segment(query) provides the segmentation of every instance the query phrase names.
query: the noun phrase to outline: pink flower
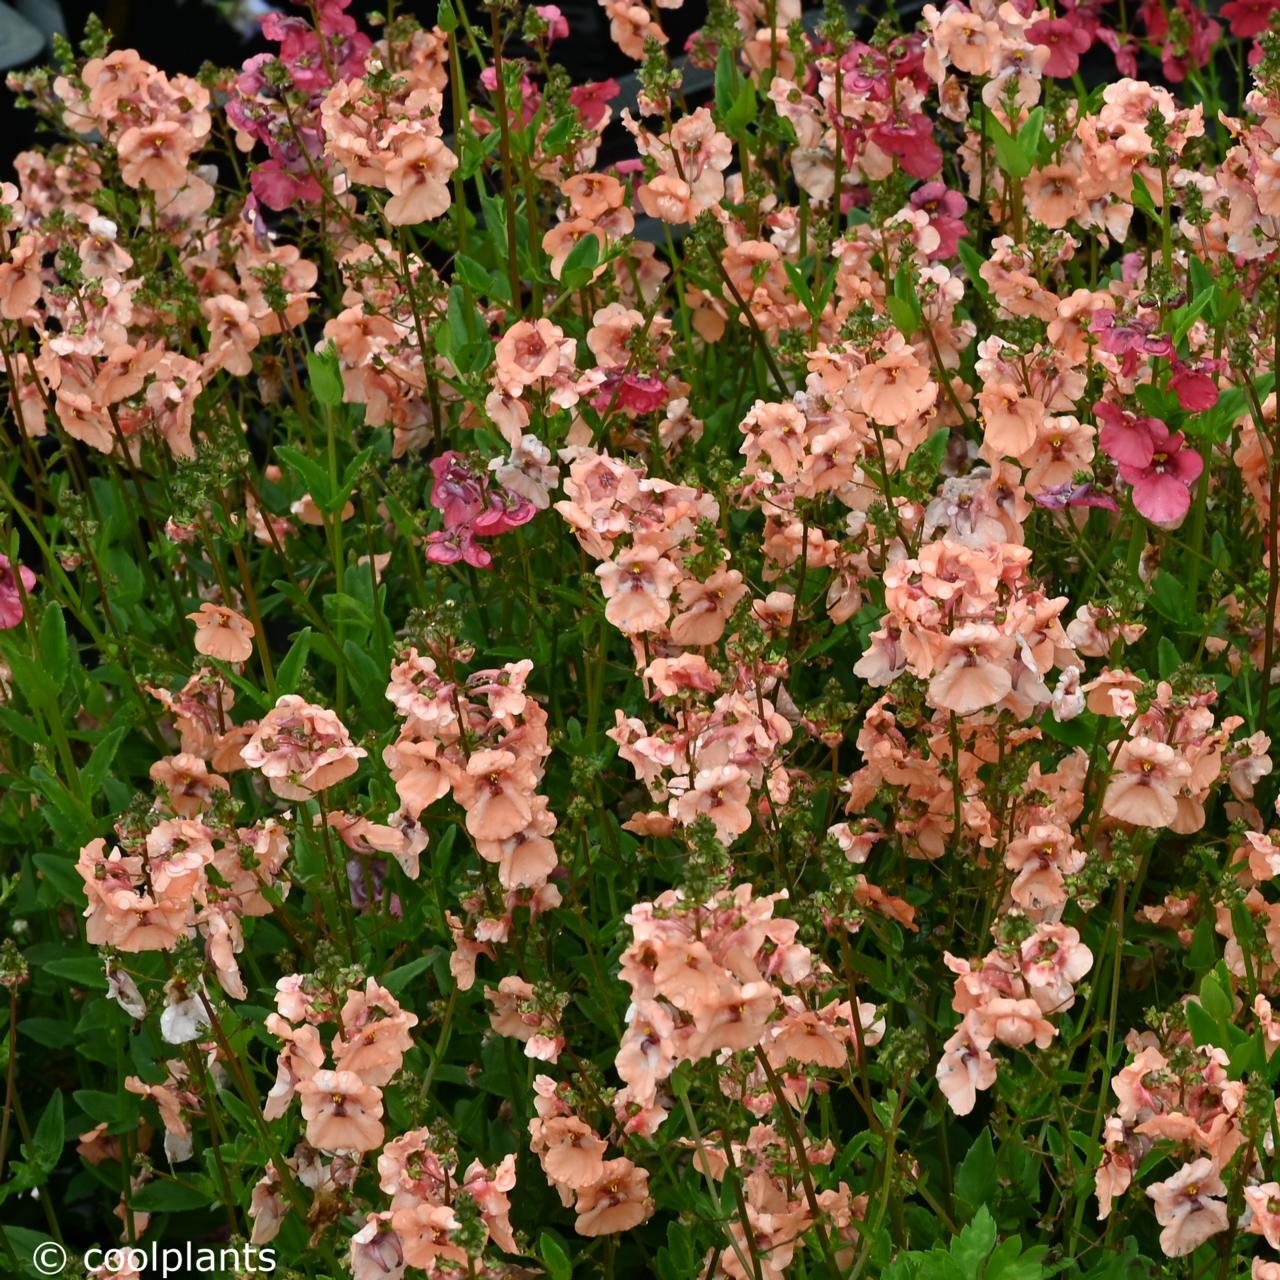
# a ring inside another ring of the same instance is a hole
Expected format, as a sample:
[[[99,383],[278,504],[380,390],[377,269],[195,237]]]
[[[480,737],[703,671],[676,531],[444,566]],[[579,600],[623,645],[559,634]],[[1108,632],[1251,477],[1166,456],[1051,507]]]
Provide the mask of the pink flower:
[[[569,90],[569,100],[576,110],[583,127],[593,130],[605,122],[610,110],[608,103],[619,94],[620,88],[615,80],[609,79],[604,81],[591,82],[575,85]]]
[[[1094,404],[1094,411],[1102,425],[1098,440],[1100,447],[1116,463],[1142,468],[1150,464],[1154,452],[1153,426],[1165,426],[1155,418],[1137,418],[1107,401],[1099,401]]]
[[[1228,1227],[1227,1206],[1221,1201],[1210,1197],[1225,1195],[1226,1189],[1210,1158],[1202,1158],[1182,1167],[1173,1177],[1149,1187],[1146,1193],[1154,1203],[1156,1217],[1161,1226],[1160,1245],[1167,1257],[1179,1257],[1191,1253],[1203,1242]]]
[[[31,592],[36,582],[35,574],[29,569],[20,565],[15,573],[12,563],[8,557],[0,554],[0,630],[16,628],[22,621],[24,615],[23,596]]]
[[[1276,0],[1229,0],[1220,8],[1220,15],[1229,19],[1231,35],[1240,39],[1250,39],[1256,37],[1266,30],[1272,13],[1280,6]]]
[[[934,137],[932,123],[927,115],[917,112],[905,118],[892,118],[873,127],[869,132],[870,139],[885,152],[897,158],[904,172],[915,178],[930,179],[942,169],[943,154]]]
[[[1041,20],[1031,24],[1026,31],[1026,37],[1033,44],[1047,46],[1051,51],[1049,60],[1044,67],[1044,74],[1057,78],[1069,78],[1079,70],[1080,55],[1090,49],[1093,39],[1092,24],[1082,20],[1078,14],[1068,17]]]
[[[929,216],[931,228],[939,234],[939,245],[928,255],[932,259],[945,259],[955,255],[959,241],[967,232],[963,219],[966,209],[966,200],[961,192],[949,189],[942,181],[934,181],[917,188],[910,197],[910,208],[922,210]]]
[[[261,721],[240,754],[246,766],[260,770],[277,796],[287,800],[305,800],[356,773],[359,760],[368,755],[364,748],[353,746],[346,728],[332,711],[309,704],[298,695],[284,695]]]
[[[548,24],[548,29],[546,38],[549,45],[559,39],[567,38],[570,33],[569,23],[559,8],[555,5],[537,5],[534,10],[540,18]]]
[[[1147,519],[1162,527],[1175,527],[1186,515],[1190,506],[1190,489],[1203,471],[1203,460],[1199,453],[1185,445],[1185,440],[1181,433],[1170,433],[1166,425],[1158,420],[1150,420],[1147,430],[1152,449],[1151,459],[1143,466],[1121,461],[1118,468],[1121,478],[1134,487],[1132,495],[1135,507]]]
[[[1169,382],[1170,389],[1174,391],[1182,408],[1189,411],[1200,412],[1211,408],[1218,402],[1219,392],[1212,378],[1203,368],[1193,368],[1178,362]]]

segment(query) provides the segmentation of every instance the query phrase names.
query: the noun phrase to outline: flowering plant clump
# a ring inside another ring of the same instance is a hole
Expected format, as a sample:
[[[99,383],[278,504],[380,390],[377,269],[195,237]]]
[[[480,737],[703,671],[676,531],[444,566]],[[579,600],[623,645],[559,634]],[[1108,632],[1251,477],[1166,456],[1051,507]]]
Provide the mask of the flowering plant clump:
[[[557,59],[571,22],[555,5],[441,3],[430,18],[309,0],[261,19],[268,50],[235,69],[173,75],[114,45],[99,24],[8,87],[39,119],[42,140],[0,181],[0,927],[0,1272],[35,1277],[52,1240],[83,1276],[138,1280],[153,1247],[236,1249],[235,1274],[362,1280],[571,1276],[828,1280],[1280,1280],[1280,819],[1271,745],[1280,701],[1280,20],[1274,0],[926,4],[916,17],[803,10],[798,0],[716,0],[682,49],[666,1],[600,0],[630,80],[574,80]]]

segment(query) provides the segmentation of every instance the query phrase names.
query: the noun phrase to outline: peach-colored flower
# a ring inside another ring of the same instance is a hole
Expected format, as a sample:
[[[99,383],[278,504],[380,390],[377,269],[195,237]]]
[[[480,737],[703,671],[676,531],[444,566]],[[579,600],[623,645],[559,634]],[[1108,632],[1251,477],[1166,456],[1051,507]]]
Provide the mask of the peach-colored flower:
[[[380,1119],[384,1111],[380,1089],[364,1083],[358,1075],[350,1071],[319,1070],[312,1077],[298,1083],[296,1090],[301,1099],[302,1114],[307,1123],[307,1140],[317,1149],[329,1151],[370,1151],[382,1146],[385,1131]]]
[[[966,623],[946,638],[938,672],[931,679],[928,690],[930,703],[961,715],[966,715],[996,704],[1010,692],[1014,681],[1010,669],[1015,651],[1014,638],[986,623]]]
[[[644,543],[620,552],[617,557],[598,566],[595,571],[607,600],[606,619],[627,634],[657,630],[667,622],[671,612],[670,599],[680,578],[680,571],[651,544]]]
[[[575,1226],[580,1235],[597,1236],[630,1230],[646,1220],[653,1213],[654,1203],[648,1196],[648,1171],[636,1165],[626,1157],[604,1162],[601,1181],[578,1190],[575,1208],[577,1215]]]
[[[416,134],[401,144],[397,153],[387,164],[385,170],[386,184],[392,195],[384,210],[388,221],[396,226],[413,225],[440,217],[451,205],[449,180],[458,164],[457,158],[439,136]]]
[[[532,796],[536,783],[527,761],[506,750],[481,750],[473,753],[467,762],[465,770],[454,779],[454,795],[467,812],[466,821],[467,830],[478,839],[497,841],[513,836],[528,826],[532,818]]]
[[[222,661],[237,663],[245,662],[252,654],[255,629],[250,622],[233,609],[206,602],[195,612],[186,616],[196,624],[195,646],[198,652]]]
[[[902,426],[933,407],[939,388],[932,380],[927,366],[920,364],[912,348],[903,348],[890,353],[859,371],[856,379],[863,411],[876,422],[890,426]]]
[[[1190,774],[1190,766],[1167,744],[1140,736],[1125,742],[1116,756],[1114,771],[1103,800],[1103,811],[1106,815],[1138,826],[1158,828],[1171,826],[1178,814],[1177,794]]]

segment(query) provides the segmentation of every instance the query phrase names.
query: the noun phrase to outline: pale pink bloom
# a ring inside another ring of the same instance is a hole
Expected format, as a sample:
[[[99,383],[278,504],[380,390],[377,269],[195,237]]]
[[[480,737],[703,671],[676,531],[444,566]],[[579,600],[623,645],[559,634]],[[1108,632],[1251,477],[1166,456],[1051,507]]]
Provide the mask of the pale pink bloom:
[[[1172,1177],[1147,1188],[1146,1194],[1154,1202],[1156,1218],[1161,1226],[1160,1247],[1167,1257],[1180,1257],[1190,1253],[1212,1236],[1228,1228],[1227,1205],[1214,1197],[1225,1195],[1227,1190],[1211,1160],[1202,1158],[1184,1166]]]
[[[975,1106],[977,1092],[991,1087],[996,1080],[997,1068],[995,1060],[986,1048],[977,1045],[963,1023],[943,1046],[943,1054],[936,1069],[938,1083],[954,1114],[961,1116],[968,1115]]]
[[[1250,1215],[1246,1230],[1252,1233],[1263,1235],[1272,1249],[1280,1249],[1280,1183],[1272,1181],[1254,1186],[1247,1186],[1244,1190],[1245,1202]]]
[[[306,800],[356,773],[359,760],[367,755],[365,749],[351,744],[348,732],[334,712],[308,703],[298,695],[284,695],[263,719],[240,753],[246,766],[261,770],[276,795],[285,800]]]

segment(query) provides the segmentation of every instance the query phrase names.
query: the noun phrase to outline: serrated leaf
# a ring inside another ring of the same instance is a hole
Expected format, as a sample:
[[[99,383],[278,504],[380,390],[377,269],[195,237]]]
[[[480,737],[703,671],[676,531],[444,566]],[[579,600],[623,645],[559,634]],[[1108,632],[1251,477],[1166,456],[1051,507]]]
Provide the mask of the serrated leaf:
[[[994,1197],[997,1186],[997,1174],[994,1148],[990,1130],[984,1127],[969,1148],[956,1171],[954,1182],[956,1195],[974,1213]]]

